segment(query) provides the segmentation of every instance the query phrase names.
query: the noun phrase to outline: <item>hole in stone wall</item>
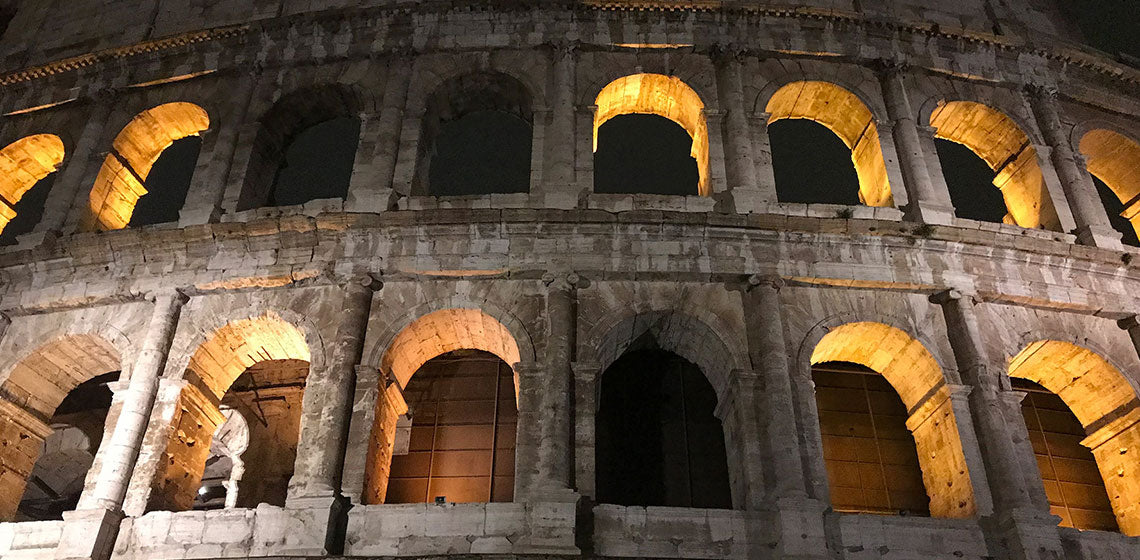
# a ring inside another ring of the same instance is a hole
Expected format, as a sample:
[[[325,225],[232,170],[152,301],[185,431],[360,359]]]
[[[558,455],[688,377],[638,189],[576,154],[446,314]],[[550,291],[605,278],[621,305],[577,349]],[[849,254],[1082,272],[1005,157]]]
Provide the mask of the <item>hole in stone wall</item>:
[[[53,172],[35,183],[12,208],[16,212],[16,216],[10,220],[0,233],[0,246],[16,244],[18,236],[32,232],[42,218],[48,197],[58,174]]]
[[[144,183],[147,193],[139,198],[132,213],[128,227],[177,222],[188,193],[202,143],[201,136],[189,136],[175,141],[161,153],[148,174]]]
[[[926,493],[914,439],[906,426],[907,410],[896,392],[887,380],[869,368],[849,362],[824,362],[812,366],[825,464],[828,474],[832,508],[842,512],[930,516],[929,499]]]
[[[353,169],[360,131],[360,121],[357,117],[344,116],[324,121],[304,129],[292,139],[285,151],[268,200],[268,206],[284,206],[301,204],[313,200],[346,197]]]
[[[860,205],[858,175],[851,158],[851,151],[839,137],[827,127],[811,120],[795,118],[779,120],[768,125],[772,154],[772,161],[778,200],[787,203],[814,203],[848,205]]]
[[[684,128],[668,118],[651,114],[626,114],[611,118],[599,126],[595,156],[595,192],[603,193],[679,195],[698,195],[699,175],[697,161],[691,154],[693,139]]]
[[[601,396],[597,419],[597,498],[599,502],[631,506],[665,506],[728,509],[732,507],[724,436],[720,420],[714,415],[717,399],[714,389],[697,366],[670,352],[652,349],[628,352],[611,365],[601,377]]]
[[[494,110],[477,110],[442,125],[435,139],[429,172],[428,194],[440,196],[527,192],[529,188],[532,136],[531,125],[514,113]]]
[[[1102,478],[1092,451],[1080,444],[1085,438],[1085,429],[1061,398],[1038,384],[1022,378],[1011,378],[1013,389],[1027,392],[1022,402],[1022,410],[1050,507],[1050,513],[1061,517],[1060,526],[1088,530],[1118,531],[1118,525]]]
[[[993,184],[996,175],[986,162],[966,146],[945,139],[935,138],[935,145],[949,194],[957,216],[963,218],[994,223],[1002,223],[1007,211],[1001,192]]]
[[[74,510],[84,487],[84,482],[104,433],[106,419],[111,403],[112,393],[108,386],[119,378],[119,371],[95,377],[80,384],[70,391],[56,409],[49,423],[53,431],[43,442],[39,457],[34,464],[17,511],[16,521],[39,520],[60,520],[64,512]]]
[[[474,502],[510,502],[513,498],[517,412],[513,370],[495,355],[479,350],[456,350],[429,360],[412,377],[404,391],[411,423],[407,452],[393,454],[385,503],[430,503],[440,496],[453,503]]]

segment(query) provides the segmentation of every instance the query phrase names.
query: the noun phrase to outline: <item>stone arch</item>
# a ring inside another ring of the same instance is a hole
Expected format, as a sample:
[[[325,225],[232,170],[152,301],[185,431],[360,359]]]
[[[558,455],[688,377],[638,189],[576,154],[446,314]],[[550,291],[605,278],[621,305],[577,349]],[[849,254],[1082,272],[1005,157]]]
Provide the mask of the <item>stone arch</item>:
[[[220,327],[199,336],[193,353],[168,365],[167,377],[183,366],[185,383],[178,397],[178,404],[171,419],[170,438],[166,445],[165,458],[155,481],[157,487],[151,492],[149,509],[183,510],[190,508],[198,489],[214,432],[226,420],[221,409],[222,398],[236,379],[254,364],[274,360],[298,360],[310,363],[310,373],[314,354],[303,331],[276,311],[265,311],[246,318],[229,319]]]
[[[524,121],[533,131],[534,119],[534,88],[518,77],[516,72],[508,72],[497,70],[483,70],[474,72],[458,73],[437,81],[426,96],[422,109],[421,130],[418,143],[419,150],[412,187],[412,194],[428,194],[430,166],[441,128],[447,123],[461,118],[476,111],[495,111],[505,113]],[[531,153],[525,154],[527,167],[529,170]]]
[[[825,126],[839,137],[852,152],[852,159],[859,181],[859,200],[870,206],[888,207],[894,205],[876,119],[868,105],[851,91],[833,83],[824,81],[795,81],[782,86],[769,96],[764,109],[769,115],[769,124],[784,119],[807,119]]]
[[[698,193],[703,196],[710,195],[709,145],[708,128],[704,112],[705,105],[700,96],[685,82],[674,76],[642,73],[624,76],[613,81],[601,89],[594,103],[596,107],[593,123],[593,151],[597,151],[598,131],[602,124],[614,117],[626,114],[653,114],[672,120],[686,130],[693,140],[690,154],[697,161],[698,175]]]
[[[1130,536],[1140,535],[1140,473],[1136,469],[1136,454],[1140,452],[1140,400],[1134,383],[1103,356],[1083,346],[1060,340],[1041,339],[1029,343],[1009,361],[1009,375],[1035,382],[1059,397],[1082,424],[1088,436],[1080,443],[1093,452],[1121,532]]]
[[[974,516],[978,511],[959,426],[960,422],[968,423],[969,419],[956,418],[953,400],[955,385],[949,383],[945,373],[932,353],[915,337],[897,327],[877,322],[861,321],[844,323],[829,327],[819,325],[809,333],[803,348],[810,348],[811,352],[801,371],[809,375],[810,365],[833,361],[853,362],[875,370],[887,380],[899,395],[908,412],[907,426],[914,438],[932,515],[936,517],[965,518]]]
[[[102,374],[121,370],[122,355],[111,341],[95,334],[70,334],[55,337],[22,356],[0,377],[0,436],[7,444],[0,449],[0,520],[11,519],[21,499],[26,482],[39,456],[43,442],[54,431],[48,423],[56,409],[67,394],[81,383]]]
[[[113,142],[111,151],[104,161],[90,193],[88,210],[81,227],[87,230],[112,230],[125,228],[129,223],[138,199],[147,192],[143,184],[152,167],[163,151],[175,141],[186,137],[199,135],[210,127],[209,115],[200,106],[185,102],[173,102],[160,105],[139,113],[122,129]]]
[[[1078,146],[1079,152],[1085,159],[1088,171],[1103,182],[1116,196],[1125,208],[1122,216],[1130,221],[1135,229],[1140,230],[1140,162],[1140,143],[1128,136],[1117,131],[1104,128],[1096,128],[1083,133],[1080,138]]]
[[[0,150],[0,233],[15,216],[15,206],[27,191],[58,168],[62,164],[65,154],[64,142],[57,136],[52,134],[37,134],[18,139]]]
[[[378,106],[373,94],[356,85],[337,83],[327,83],[303,87],[280,96],[258,119],[258,130],[253,142],[236,210],[246,210],[262,206],[268,201],[286,151],[297,135],[314,125],[341,117],[359,118],[361,114],[374,112]]]
[[[1061,225],[1047,189],[1034,144],[1024,128],[1006,114],[989,106],[971,101],[949,101],[941,98],[929,112],[929,124],[936,129],[936,137],[964,145],[984,160],[995,173],[994,186],[1001,190],[1008,212],[1004,222],[1026,228],[1043,228],[1059,232]]]

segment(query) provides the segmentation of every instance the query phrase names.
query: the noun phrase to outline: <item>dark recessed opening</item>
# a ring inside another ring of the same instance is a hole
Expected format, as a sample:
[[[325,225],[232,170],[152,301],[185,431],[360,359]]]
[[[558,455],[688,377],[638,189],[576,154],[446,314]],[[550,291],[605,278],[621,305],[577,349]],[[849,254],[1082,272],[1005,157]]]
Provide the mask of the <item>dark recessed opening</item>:
[[[1135,228],[1130,221],[1121,215],[1125,209],[1124,205],[1120,200],[1104,182],[1094,176],[1093,180],[1112,227],[1122,234],[1122,243],[1132,246],[1140,246],[1140,241]]]
[[[130,220],[129,227],[133,227],[164,223],[177,222],[188,193],[202,143],[200,136],[189,136],[175,141],[163,151],[155,162],[146,178],[145,187],[148,192],[138,199]]]
[[[0,234],[0,246],[12,245],[16,243],[19,236],[33,231],[42,218],[46,203],[48,197],[58,173],[53,172],[40,180],[20,198],[13,208],[16,213],[15,217],[8,223]]]
[[[496,110],[478,110],[443,124],[436,138],[429,171],[429,194],[440,196],[489,194],[498,193],[521,193],[529,191],[532,134],[531,125],[515,114]]]
[[[698,195],[699,174],[696,161],[691,155],[693,139],[683,127],[669,119],[656,115],[630,114],[613,117],[598,128],[597,149],[594,158],[595,172],[594,191],[598,193],[680,195]]]
[[[276,175],[267,206],[285,206],[302,204],[313,200],[346,197],[355,159],[359,139],[360,121],[354,117],[344,116],[321,122],[298,133],[289,144]]]
[[[1001,191],[993,184],[996,174],[984,160],[964,145],[936,137],[935,145],[956,217],[995,223],[1002,223],[1007,210]]]
[[[770,124],[768,128],[772,152],[772,161],[778,200],[785,203],[809,203],[847,205],[859,205],[859,181],[851,156],[851,151],[838,136],[825,126],[807,119],[783,119]]]

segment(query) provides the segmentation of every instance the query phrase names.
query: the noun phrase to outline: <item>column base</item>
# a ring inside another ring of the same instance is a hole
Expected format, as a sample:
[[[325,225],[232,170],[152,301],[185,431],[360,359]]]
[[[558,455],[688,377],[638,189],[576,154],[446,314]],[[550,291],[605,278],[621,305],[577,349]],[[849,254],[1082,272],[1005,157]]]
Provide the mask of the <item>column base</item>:
[[[735,189],[728,192],[727,195],[731,203],[731,211],[738,214],[763,213],[767,212],[768,203],[775,201],[774,197],[764,193],[758,189]]]
[[[346,499],[338,495],[290,497],[287,501],[285,508],[265,507],[259,506],[257,513],[260,522],[266,526],[275,525],[281,536],[272,550],[267,550],[267,555],[297,557],[337,555],[343,553],[342,546],[347,519],[348,504]],[[273,523],[263,523],[269,516],[280,517]]]
[[[108,560],[111,556],[120,525],[124,516],[123,512],[104,509],[70,511],[63,514],[64,524],[61,537],[55,553],[55,560]]]
[[[772,557],[801,560],[822,560],[830,557],[827,547],[824,514],[829,506],[816,499],[798,498],[780,498],[775,501],[771,529],[776,546]]]
[[[952,205],[945,204],[940,204],[915,200],[907,204],[903,209],[905,218],[909,221],[934,225],[952,225],[955,218],[955,210]]]
[[[361,192],[358,190],[350,190],[344,203],[344,212],[376,213],[388,210],[394,204],[395,194],[392,188],[382,188],[380,189],[370,190]]]
[[[987,536],[988,545],[992,556],[1014,560],[1055,560],[1065,556],[1057,525],[1060,520],[1057,516],[1031,509],[1016,509],[996,513],[981,520],[981,524]]]
[[[1071,231],[1076,237],[1079,244],[1117,251],[1123,250],[1121,242],[1122,234],[1111,227],[1105,226],[1084,226]]]

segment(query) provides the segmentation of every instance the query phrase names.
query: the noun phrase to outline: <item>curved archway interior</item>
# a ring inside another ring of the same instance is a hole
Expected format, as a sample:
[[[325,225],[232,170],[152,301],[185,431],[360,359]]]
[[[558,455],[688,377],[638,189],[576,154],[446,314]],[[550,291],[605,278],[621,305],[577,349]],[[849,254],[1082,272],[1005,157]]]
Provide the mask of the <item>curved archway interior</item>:
[[[716,415],[717,395],[712,386],[698,367],[673,353],[654,349],[632,350],[612,364],[602,375],[596,428],[597,462],[597,498],[599,502],[631,506],[664,506],[730,509],[732,505],[724,430]]]
[[[866,513],[929,515],[929,498],[926,493],[914,439],[907,429],[907,412],[896,392],[882,376],[866,367],[844,362],[825,362],[813,365],[812,369],[825,463],[828,473],[831,502],[836,511]]]
[[[480,350],[491,353],[512,367],[521,360],[518,343],[505,325],[481,310],[472,308],[450,308],[432,312],[417,319],[397,334],[382,357],[380,366],[381,370],[389,372],[401,387],[406,387],[415,372],[432,358],[455,350],[468,349]]]
[[[871,112],[859,98],[849,91],[832,83],[817,81],[801,81],[788,84],[776,91],[768,101],[765,110],[769,115],[769,124],[785,119],[806,119],[814,121],[826,127],[842,140],[851,151],[851,156],[859,181],[859,201],[870,206],[885,207],[894,205],[876,123]]]
[[[18,214],[17,207],[27,192],[55,171],[62,163],[65,153],[64,145],[59,137],[49,134],[40,134],[21,138],[0,150],[0,234]],[[46,192],[36,193],[45,198],[49,185],[39,185]]]
[[[517,416],[512,368],[492,353],[475,350],[457,350],[436,357],[424,364],[412,377],[404,391],[408,412],[403,426],[397,425],[397,433],[393,445],[391,466],[384,503],[424,503],[442,499],[448,502],[510,502],[514,493],[515,443]]]
[[[1140,227],[1140,144],[1116,132],[1104,129],[1096,129],[1088,132],[1079,140],[1079,151],[1085,157],[1088,171],[1110,189],[1122,207],[1117,213],[1110,210],[1110,215],[1120,216],[1130,222],[1131,230],[1130,237],[1135,238]],[[1113,225],[1120,230],[1120,224]]]
[[[769,125],[768,129],[772,152],[772,165],[776,184],[777,198],[780,202],[793,203],[816,203],[846,205],[861,204],[858,174],[851,161],[848,147],[827,127],[808,119],[783,119]]]
[[[287,410],[278,415],[281,420],[272,427],[266,418],[261,418],[267,437],[279,439],[288,447],[295,443],[294,423],[299,426],[300,401],[311,355],[305,336],[297,327],[272,312],[257,317],[232,321],[214,331],[195,351],[189,361],[185,375],[188,382],[181,392],[176,410],[173,415],[171,437],[167,445],[166,456],[150,496],[149,510],[186,510],[193,506],[212,446],[203,444],[211,441],[216,430],[225,420],[221,408],[223,404],[242,410],[239,400],[260,388],[267,390],[278,384],[282,390],[291,389]],[[245,375],[249,385],[234,386]],[[227,401],[227,392],[236,389]]]
[[[1002,192],[992,186],[996,176],[989,164],[964,145],[937,137],[934,142],[938,158],[942,164],[942,170],[956,216],[963,218],[994,223],[1004,223],[1007,212]]]
[[[425,104],[417,166],[412,187],[413,194],[437,196],[528,192],[530,184],[533,128],[534,119],[531,93],[525,85],[513,77],[500,72],[484,71],[465,74],[446,80],[435,89]]]
[[[593,130],[593,149],[596,154],[599,147],[598,140],[601,126],[614,117],[627,114],[653,114],[672,120],[686,130],[692,139],[690,154],[697,162],[698,178],[698,193],[703,196],[710,195],[709,170],[709,144],[707,124],[704,114],[704,104],[697,93],[677,77],[654,74],[636,74],[620,78],[605,86],[597,96]]]
[[[1029,344],[1010,361],[1009,376],[1033,382],[1059,397],[1080,423],[1087,435],[1079,444],[1092,450],[1120,529],[1125,535],[1140,535],[1140,473],[1135,470],[1136,453],[1140,445],[1140,404],[1135,389],[1121,372],[1099,355],[1087,349],[1068,342],[1053,340],[1041,340]]]
[[[906,407],[906,426],[914,437],[932,517],[966,518],[974,515],[977,507],[949,390],[938,362],[921,343],[902,330],[885,324],[873,322],[856,322],[843,324],[828,331],[815,346],[809,361],[813,365],[832,362],[846,362],[860,365],[878,373],[891,385]]]
[[[95,335],[80,334],[60,337],[39,347],[12,366],[0,387],[0,439],[9,443],[0,448],[0,520],[11,520],[15,514],[44,443],[54,431],[49,422],[68,394],[85,382],[102,375],[120,370],[121,356],[111,343]]]
[[[131,220],[137,201],[149,192],[144,185],[153,166],[160,156],[174,141],[199,134],[209,127],[210,121],[205,109],[190,103],[176,102],[162,105],[143,111],[128,123],[116,137],[90,192],[88,210],[81,227],[87,230],[112,230],[127,227]]]
[[[1046,187],[1035,149],[1026,134],[1012,119],[998,111],[979,103],[964,101],[942,101],[931,114],[930,125],[936,129],[936,137],[964,145],[984,160],[996,174],[993,183],[1001,192],[1008,213],[1003,222],[1027,228],[1043,228],[1056,231],[1060,229],[1060,223]]]
[[[303,204],[312,200],[347,197],[359,140],[361,124],[360,119],[354,116],[341,116],[314,124],[302,130],[291,139],[285,149],[266,203],[267,206],[283,206]]]
[[[594,192],[624,194],[697,195],[699,179],[697,162],[690,155],[691,139],[686,131],[673,121],[656,115],[631,114],[614,117],[601,126],[598,133],[598,148],[595,154]]]

